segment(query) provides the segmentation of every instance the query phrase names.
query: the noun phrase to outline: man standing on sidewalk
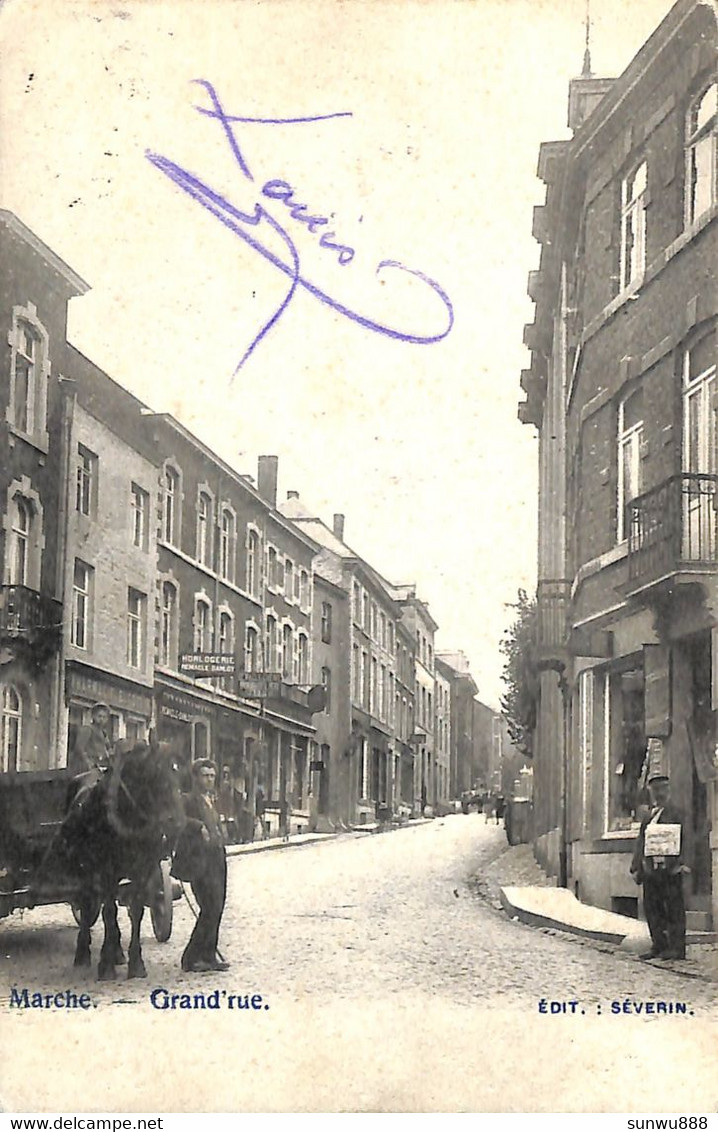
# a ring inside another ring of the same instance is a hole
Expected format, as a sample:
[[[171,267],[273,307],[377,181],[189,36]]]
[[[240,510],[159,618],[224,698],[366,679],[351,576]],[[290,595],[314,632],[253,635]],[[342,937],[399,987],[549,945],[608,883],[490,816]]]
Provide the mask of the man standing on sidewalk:
[[[667,775],[655,774],[649,779],[649,789],[653,805],[650,813],[642,822],[630,870],[636,883],[643,884],[644,907],[653,947],[640,958],[685,959],[686,916],[682,883],[683,874],[691,871],[683,862],[685,825],[682,812],[670,802],[670,784]],[[660,839],[665,834],[665,852],[656,852],[656,846],[661,849]],[[661,830],[662,826],[670,826],[670,830]]]
[[[186,825],[180,837],[175,855],[176,875],[189,880],[199,908],[199,913],[193,932],[182,956],[182,970],[200,972],[228,970],[229,964],[220,959],[217,948],[220,924],[226,900],[227,869],[224,832],[214,799],[217,773],[216,765],[210,759],[199,759],[192,764],[193,790],[185,799]]]

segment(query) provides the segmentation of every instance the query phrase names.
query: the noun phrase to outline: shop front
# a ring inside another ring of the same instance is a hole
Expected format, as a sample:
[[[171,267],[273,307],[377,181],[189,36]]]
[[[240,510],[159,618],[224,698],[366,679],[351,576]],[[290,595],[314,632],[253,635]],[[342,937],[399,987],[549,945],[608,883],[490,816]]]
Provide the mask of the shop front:
[[[110,711],[110,738],[113,743],[122,738],[143,742],[148,737],[153,715],[153,691],[151,687],[144,686],[78,662],[68,661],[66,665],[65,684],[65,694],[67,705],[67,731],[68,751],[72,751],[76,733],[79,727],[90,724],[92,706],[99,702],[108,704]]]

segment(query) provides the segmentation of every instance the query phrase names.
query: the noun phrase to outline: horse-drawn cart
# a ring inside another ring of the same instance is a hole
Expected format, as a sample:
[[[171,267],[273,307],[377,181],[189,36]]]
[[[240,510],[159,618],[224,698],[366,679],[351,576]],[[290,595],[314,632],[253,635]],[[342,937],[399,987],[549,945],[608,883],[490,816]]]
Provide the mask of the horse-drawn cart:
[[[62,851],[61,827],[66,814],[68,793],[73,777],[66,768],[38,772],[0,773],[0,919],[17,910],[62,903],[70,905],[77,921],[79,914],[79,882],[67,868]],[[149,908],[154,933],[158,942],[166,942],[171,936],[174,900],[181,892],[170,876],[170,860],[162,859],[155,871],[146,889],[145,904]],[[117,898],[122,903],[127,885],[120,882]],[[99,913],[101,902],[98,897],[94,919]]]

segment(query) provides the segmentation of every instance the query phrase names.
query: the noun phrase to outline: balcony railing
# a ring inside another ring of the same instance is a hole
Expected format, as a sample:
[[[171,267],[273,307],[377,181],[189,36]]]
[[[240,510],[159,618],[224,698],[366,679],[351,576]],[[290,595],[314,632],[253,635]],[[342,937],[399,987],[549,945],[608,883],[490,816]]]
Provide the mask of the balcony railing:
[[[26,651],[37,665],[41,666],[60,646],[62,635],[62,604],[55,599],[22,585],[1,585],[0,590],[0,639],[3,643]]]
[[[683,473],[668,479],[658,486],[630,501],[626,509],[629,580],[632,589],[637,589],[684,571],[715,569],[718,563],[718,475],[705,473]]]

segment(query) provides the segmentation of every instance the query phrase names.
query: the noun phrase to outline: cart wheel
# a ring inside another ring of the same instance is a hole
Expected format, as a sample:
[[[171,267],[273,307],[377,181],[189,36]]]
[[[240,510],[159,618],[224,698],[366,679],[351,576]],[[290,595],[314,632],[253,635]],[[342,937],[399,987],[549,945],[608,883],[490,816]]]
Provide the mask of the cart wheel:
[[[148,901],[153,929],[156,940],[161,943],[167,942],[171,936],[173,917],[173,890],[172,879],[170,875],[170,862],[164,859],[159,862],[159,866],[151,885]]]
[[[99,916],[102,905],[102,900],[98,897],[94,897],[91,909],[89,927],[93,927]],[[81,906],[77,900],[73,900],[70,904],[73,917],[79,928],[81,922]]]

